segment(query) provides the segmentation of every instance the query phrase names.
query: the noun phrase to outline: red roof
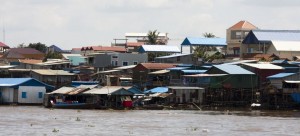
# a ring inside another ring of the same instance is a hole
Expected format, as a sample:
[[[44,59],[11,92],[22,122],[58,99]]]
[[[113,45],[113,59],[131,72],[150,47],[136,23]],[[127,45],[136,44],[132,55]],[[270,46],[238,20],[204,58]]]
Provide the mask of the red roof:
[[[111,46],[113,47],[109,46],[90,46],[86,47],[82,47],[81,50],[87,50],[102,51],[107,51],[122,52],[126,52],[126,51],[125,47],[121,47]]]
[[[148,69],[155,69],[159,70],[164,69],[175,67],[176,64],[161,63],[142,63],[139,65],[141,65]]]
[[[0,43],[0,47],[9,48],[11,48],[5,44],[1,42]]]
[[[77,50],[78,51],[82,49],[83,48],[72,48],[72,50]]]
[[[240,21],[228,29],[251,29],[249,30],[253,29],[257,29],[257,27],[250,23],[250,22],[242,20],[243,21]]]
[[[127,42],[127,46],[130,47],[137,47],[141,46],[145,44],[144,42]]]

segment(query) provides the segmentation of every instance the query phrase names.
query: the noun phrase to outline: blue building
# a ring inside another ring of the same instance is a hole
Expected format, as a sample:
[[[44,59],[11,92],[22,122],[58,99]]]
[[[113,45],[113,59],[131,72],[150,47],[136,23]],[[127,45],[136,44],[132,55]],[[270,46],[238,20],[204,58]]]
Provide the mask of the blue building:
[[[54,87],[44,83],[32,78],[0,78],[0,103],[10,103],[29,104],[43,104],[44,94],[47,92],[51,91],[55,88]]]

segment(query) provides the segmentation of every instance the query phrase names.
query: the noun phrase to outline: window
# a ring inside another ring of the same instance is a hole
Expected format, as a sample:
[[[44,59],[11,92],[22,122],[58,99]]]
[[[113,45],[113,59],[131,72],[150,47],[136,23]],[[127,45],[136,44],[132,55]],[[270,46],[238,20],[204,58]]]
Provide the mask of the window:
[[[253,48],[247,48],[248,53],[253,53],[254,49],[253,51]]]
[[[139,63],[136,61],[134,61],[133,64],[136,65]]]
[[[115,61],[115,66],[118,66],[118,61]]]
[[[0,90],[0,97],[2,97],[2,92]]]
[[[111,65],[114,66],[114,61],[111,61]]]
[[[123,66],[128,66],[128,62],[124,61],[123,64]]]
[[[178,55],[177,60],[178,61],[180,61],[180,57]]]
[[[231,34],[231,39],[242,39],[242,32],[240,31],[232,31]]]
[[[43,98],[43,92],[38,92],[38,98]]]
[[[112,56],[112,58],[118,58],[118,56]]]
[[[27,98],[27,92],[22,92],[22,98]]]

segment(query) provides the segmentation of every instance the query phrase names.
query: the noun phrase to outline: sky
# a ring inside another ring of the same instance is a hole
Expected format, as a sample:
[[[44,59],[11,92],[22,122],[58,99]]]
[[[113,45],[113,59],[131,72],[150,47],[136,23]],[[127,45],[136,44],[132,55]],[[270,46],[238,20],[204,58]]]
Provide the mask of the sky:
[[[199,0],[1,0],[0,15],[0,41],[12,47],[16,47],[20,44],[25,44],[41,42],[48,46],[55,45],[63,49],[79,48],[85,46],[97,46],[95,45],[110,46],[114,38],[125,38],[125,33],[130,33],[134,32],[141,33],[146,33],[155,30],[162,33],[167,33],[171,41],[182,41],[186,37],[202,37],[203,33],[207,32],[212,33],[218,37],[226,37],[226,29],[230,27],[241,20],[245,20],[250,22],[261,29],[295,29],[300,30],[300,20],[299,16],[300,10],[300,0]]]

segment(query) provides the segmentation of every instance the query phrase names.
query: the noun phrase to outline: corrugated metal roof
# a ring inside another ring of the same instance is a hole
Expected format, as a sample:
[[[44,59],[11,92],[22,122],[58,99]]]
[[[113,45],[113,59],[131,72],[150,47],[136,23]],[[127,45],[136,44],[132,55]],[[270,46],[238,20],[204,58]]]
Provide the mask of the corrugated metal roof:
[[[182,71],[186,74],[199,74],[204,73],[208,70],[180,70]]]
[[[247,35],[243,41],[244,44],[258,44],[259,42],[263,42],[280,41],[300,41],[300,30],[251,30],[248,35]]]
[[[125,66],[114,68],[115,70],[119,70],[130,69],[134,68],[136,65],[127,65],[129,66]]]
[[[74,88],[75,87],[62,87],[58,89],[53,91],[53,92],[48,93],[50,94],[65,94],[72,91]]]
[[[174,55],[163,56],[154,58],[157,59],[161,59],[172,58],[184,56],[191,55],[193,54],[172,54]]]
[[[300,41],[273,41],[272,39],[272,42],[274,46],[277,51],[300,51]]]
[[[208,38],[192,37],[187,37],[182,43],[181,45],[198,45],[202,46],[200,45],[211,46],[225,46],[227,45],[226,40],[226,38]]]
[[[286,60],[275,60],[270,63],[277,64],[288,64],[288,61]]]
[[[155,70],[153,69],[160,70],[169,68],[176,67],[174,65],[176,64],[161,63],[140,63],[142,64],[138,64],[144,66],[145,68]]]
[[[148,52],[160,52],[175,53],[179,53],[181,52],[179,48],[177,46],[165,45],[143,45],[139,48],[139,52],[141,53]]]
[[[83,93],[84,94],[110,94],[121,89],[123,89],[123,87],[121,86],[105,86],[101,88],[94,88]]]
[[[168,92],[168,87],[158,87],[145,91],[145,93],[164,93]]]
[[[0,47],[9,48],[11,48],[5,44],[1,42],[0,43]]]
[[[23,85],[27,83],[30,85],[28,86],[44,86],[48,89],[53,89],[54,87],[45,83],[39,81],[33,78],[0,78],[0,86],[7,87],[12,87],[20,85]]]
[[[226,63],[223,64],[237,65],[236,64],[246,63],[259,62],[256,60],[242,60],[238,61]]]
[[[244,65],[252,67],[259,69],[285,69],[283,67],[272,64],[265,63],[261,64],[257,64],[247,63],[241,63]]]
[[[0,86],[13,86],[18,85],[22,83],[26,82],[32,79],[33,78],[0,78]]]
[[[135,87],[132,87],[128,89],[127,90],[135,95],[144,95],[142,91]]]
[[[164,74],[169,72],[171,71],[167,70],[163,69],[165,70],[160,70],[148,73],[151,74]]]
[[[295,73],[280,73],[270,76],[266,77],[269,79],[274,79],[287,77],[293,75],[297,74]]]
[[[242,68],[242,67],[235,65],[231,65],[223,64],[221,65],[216,65],[212,66],[215,67],[229,74],[255,74],[247,70]]]
[[[75,74],[67,72],[68,71],[60,70],[46,70],[42,69],[44,70],[32,70],[32,71],[41,75],[61,75],[70,76],[75,75]]]
[[[175,67],[171,68],[167,68],[167,70],[174,71],[178,71],[190,68],[188,67]]]

